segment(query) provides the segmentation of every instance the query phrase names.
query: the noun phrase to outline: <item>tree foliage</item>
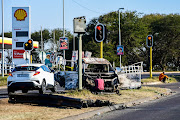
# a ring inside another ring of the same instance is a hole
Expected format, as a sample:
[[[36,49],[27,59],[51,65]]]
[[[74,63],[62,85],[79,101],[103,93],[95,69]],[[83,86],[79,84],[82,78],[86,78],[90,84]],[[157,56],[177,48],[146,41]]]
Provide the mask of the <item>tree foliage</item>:
[[[124,45],[124,53],[125,53],[122,57],[122,65],[127,65],[132,64],[136,62],[143,61],[144,63],[144,69],[149,70],[149,49],[146,44],[146,38],[149,34],[153,35],[154,40],[153,45],[153,70],[164,70],[166,69],[171,70],[175,70],[180,69],[180,46],[179,48],[180,40],[180,14],[171,14],[167,15],[163,14],[151,14],[143,16],[135,11],[127,11],[123,13],[120,13],[120,17],[121,23],[120,22],[121,30],[121,44]],[[103,54],[104,58],[108,59],[112,64],[113,60],[116,64],[116,66],[119,66],[119,56],[116,55],[116,46],[119,45],[119,15],[117,11],[115,11],[100,16],[91,20],[87,25],[87,32],[83,36],[83,51],[92,51],[92,56],[96,57],[100,57],[100,43],[96,42],[94,38],[95,38],[95,27],[97,23],[101,23],[106,25],[107,31],[107,39],[103,41]],[[53,33],[55,30],[55,43],[59,42],[59,37],[63,37],[63,30],[58,28],[52,30],[45,29],[42,31],[43,35],[43,42],[53,41]],[[73,46],[72,42],[73,36],[70,31],[65,31],[66,35],[65,36],[69,38],[69,50],[66,50],[66,59],[71,59]],[[41,39],[40,31],[36,31],[32,33],[31,38],[36,41],[40,43]],[[12,37],[12,32],[7,32],[9,33],[5,33],[5,37]],[[76,51],[77,49],[78,41],[76,37]]]
[[[136,12],[126,12],[120,14],[121,20],[121,44],[124,45],[125,54],[122,58],[122,65],[128,65],[136,62],[143,61],[145,66],[145,69],[149,70],[149,49],[146,44],[146,38],[148,34],[152,34],[154,36],[153,55],[153,69],[160,69],[164,70],[165,68],[171,70],[175,69],[179,66],[180,52],[179,42],[180,42],[179,34],[180,30],[180,15],[176,14],[164,15],[159,14],[155,14],[145,15],[142,17]],[[107,40],[103,42],[104,44],[103,50],[104,54],[104,58],[108,59],[112,63],[114,60],[116,63],[116,65],[119,65],[119,56],[116,55],[116,46],[119,45],[119,25],[118,12],[110,12],[110,13],[100,16],[91,20],[87,26],[87,33],[83,36],[84,40],[83,46],[85,50],[93,51],[93,56],[99,57],[100,55],[99,50],[100,52],[100,43],[97,43],[94,39],[94,32],[95,26],[98,22],[106,25],[107,29]]]

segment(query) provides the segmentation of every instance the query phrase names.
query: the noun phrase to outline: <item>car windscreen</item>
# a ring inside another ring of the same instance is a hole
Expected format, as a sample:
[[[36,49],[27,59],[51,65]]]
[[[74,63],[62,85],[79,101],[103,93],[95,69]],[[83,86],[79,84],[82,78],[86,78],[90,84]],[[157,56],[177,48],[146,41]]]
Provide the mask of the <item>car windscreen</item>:
[[[14,68],[12,72],[19,71],[35,71],[39,69],[41,67],[31,66],[18,66]]]
[[[90,71],[94,72],[101,71],[106,72],[110,71],[114,71],[114,69],[110,66],[112,65],[106,64],[88,64],[88,67],[87,65],[86,71],[90,70]]]

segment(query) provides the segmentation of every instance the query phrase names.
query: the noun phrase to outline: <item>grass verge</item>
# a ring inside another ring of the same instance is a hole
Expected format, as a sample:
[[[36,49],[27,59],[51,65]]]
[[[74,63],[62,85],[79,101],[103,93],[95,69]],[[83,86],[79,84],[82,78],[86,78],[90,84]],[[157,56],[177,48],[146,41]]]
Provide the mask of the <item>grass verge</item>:
[[[0,86],[4,86],[7,85],[7,77],[10,75],[4,75],[4,77],[0,76]]]
[[[0,120],[26,120],[42,120],[40,119],[46,120],[50,120],[48,119],[54,120],[59,119],[70,116],[80,114],[85,112],[92,111],[100,108],[95,107],[78,109],[72,108],[51,107],[38,106],[36,105],[18,104],[10,104],[6,101],[8,101],[8,99],[0,99]],[[156,95],[161,94],[165,94],[167,91],[167,89],[163,88],[147,87],[145,86],[138,90],[136,89],[127,90],[123,90],[121,91],[121,95],[113,94],[104,94],[96,95],[91,93],[90,91],[86,90],[79,91],[75,90],[74,91],[70,91],[67,93],[62,95],[71,97],[75,98],[90,99],[96,100],[97,99],[104,100],[108,100],[117,104],[119,103],[123,103],[138,100],[136,99],[141,99],[149,97],[153,97],[152,98]]]
[[[116,104],[132,101],[142,98],[152,97],[159,94],[165,94],[167,91],[167,89],[152,87],[143,86],[141,89],[137,89],[123,90],[120,91],[121,95],[113,94],[102,94],[96,95],[91,93],[90,91],[86,90],[79,91],[77,90],[71,91],[63,95],[69,97],[85,99],[89,99],[96,100],[96,99],[103,100],[109,100],[109,101],[114,103]]]
[[[180,76],[171,76],[169,77],[168,75],[169,79],[170,80],[166,80],[167,83],[175,83],[180,81]],[[159,79],[158,75],[157,77],[155,77],[143,79],[141,81],[145,83],[152,82],[160,82]]]

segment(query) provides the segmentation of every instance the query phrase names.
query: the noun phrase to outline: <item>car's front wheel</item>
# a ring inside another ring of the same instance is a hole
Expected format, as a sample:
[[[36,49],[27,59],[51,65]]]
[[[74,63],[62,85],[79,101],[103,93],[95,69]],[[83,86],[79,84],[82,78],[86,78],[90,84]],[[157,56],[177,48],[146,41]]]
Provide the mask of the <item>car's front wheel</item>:
[[[44,94],[46,91],[46,84],[44,80],[43,81],[41,87],[39,91],[40,94]]]

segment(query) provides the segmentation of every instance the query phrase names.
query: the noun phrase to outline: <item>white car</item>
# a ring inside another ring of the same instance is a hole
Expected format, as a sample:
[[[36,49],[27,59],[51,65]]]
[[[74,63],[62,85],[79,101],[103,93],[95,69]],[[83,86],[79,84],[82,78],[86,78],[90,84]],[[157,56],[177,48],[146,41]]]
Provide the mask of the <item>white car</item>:
[[[42,94],[46,92],[46,89],[50,89],[52,92],[56,92],[57,88],[57,83],[54,79],[54,74],[48,67],[43,64],[22,64],[17,66],[11,71],[13,72],[9,73],[9,77],[7,79],[8,95],[9,93],[13,93],[17,90],[22,90],[23,93],[27,93],[29,89],[30,90],[39,90],[39,93]]]

